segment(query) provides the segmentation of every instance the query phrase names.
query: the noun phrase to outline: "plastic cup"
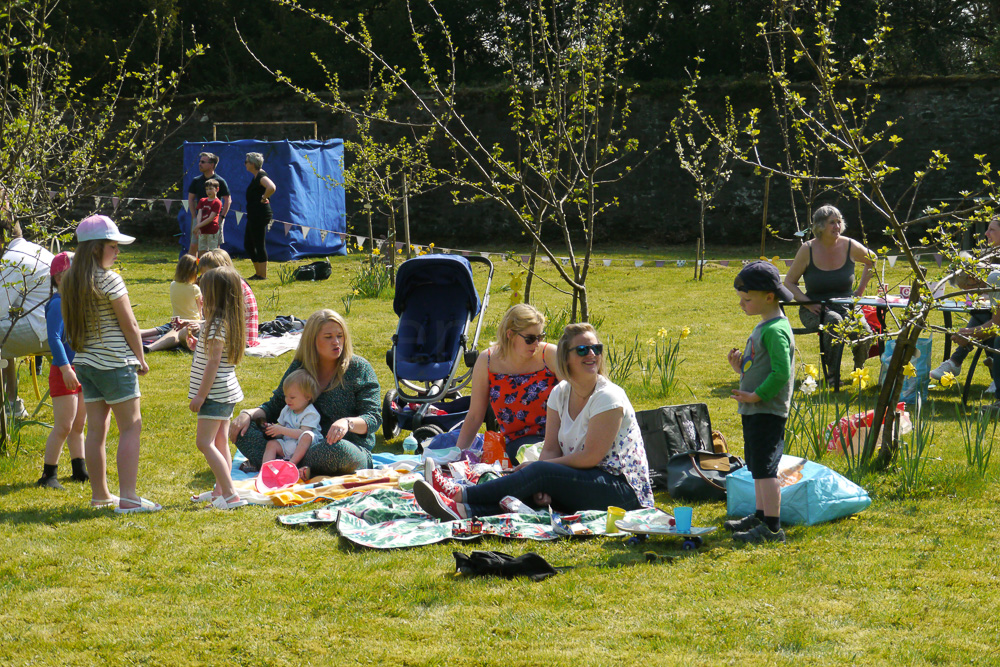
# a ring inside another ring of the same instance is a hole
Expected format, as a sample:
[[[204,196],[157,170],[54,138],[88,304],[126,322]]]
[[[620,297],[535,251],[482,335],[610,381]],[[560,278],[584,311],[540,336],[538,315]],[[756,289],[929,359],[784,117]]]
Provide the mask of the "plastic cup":
[[[674,508],[675,528],[676,532],[681,533],[690,533],[692,526],[693,512],[693,508],[685,506]]]
[[[622,508],[614,506],[609,506],[607,509],[606,532],[609,533],[616,533],[620,532],[618,528],[615,524],[616,520],[624,519],[626,511]]]

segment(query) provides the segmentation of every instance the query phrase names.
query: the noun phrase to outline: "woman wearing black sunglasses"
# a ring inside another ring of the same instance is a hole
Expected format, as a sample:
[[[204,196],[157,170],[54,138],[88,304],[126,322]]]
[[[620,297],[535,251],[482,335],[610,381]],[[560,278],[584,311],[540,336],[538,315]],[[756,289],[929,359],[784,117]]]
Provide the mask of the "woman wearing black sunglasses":
[[[555,387],[549,397],[545,442],[539,461],[519,465],[511,475],[471,487],[461,487],[436,472],[429,481],[418,480],[414,488],[415,499],[425,511],[439,519],[448,520],[504,513],[499,501],[508,496],[541,506],[551,505],[566,512],[618,506],[628,510],[654,506],[652,490],[645,451],[633,408],[623,390],[603,376],[603,348],[592,325],[582,323],[567,325],[557,347],[557,366],[566,379]]]
[[[522,445],[543,442],[546,425],[546,405],[549,394],[558,381],[555,370],[556,346],[545,342],[545,318],[535,307],[525,304],[517,304],[507,311],[499,324],[496,342],[479,356],[473,370],[471,402],[456,445],[464,450],[470,446],[483,423],[488,407],[492,406],[499,427],[504,436],[508,456],[514,464],[518,450]]]

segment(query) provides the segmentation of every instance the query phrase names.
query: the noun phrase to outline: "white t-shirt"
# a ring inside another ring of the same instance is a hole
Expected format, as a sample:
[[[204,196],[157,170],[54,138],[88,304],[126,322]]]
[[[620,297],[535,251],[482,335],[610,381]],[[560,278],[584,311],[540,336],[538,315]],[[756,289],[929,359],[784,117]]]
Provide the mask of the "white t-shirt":
[[[0,283],[3,287],[0,291],[0,317],[6,318],[12,305],[23,308],[24,314],[23,319],[28,322],[38,338],[39,342],[47,340],[44,302],[49,298],[49,276],[50,266],[53,256],[50,252],[38,245],[19,237],[11,240],[0,262]]]
[[[224,322],[217,320],[209,325],[206,340],[220,340],[223,344],[223,352],[213,384],[208,394],[207,398],[220,403],[237,404],[245,398],[235,372],[235,365],[229,363],[225,349],[226,330]],[[197,395],[203,379],[207,362],[206,344],[199,340],[192,363],[188,399],[194,399]]]
[[[278,419],[278,424],[287,428],[313,432],[311,445],[321,441],[322,437],[320,430],[320,415],[314,405],[310,404],[299,413],[295,413],[287,404],[282,410]],[[283,448],[283,452],[287,458],[292,455],[298,444],[298,439],[282,436],[279,440]]]
[[[92,326],[88,326],[88,333],[85,343],[74,359],[74,364],[105,370],[113,370],[131,365],[139,365],[138,360],[129,346],[113,309],[112,302],[127,295],[127,289],[121,276],[114,272],[98,268],[95,274],[97,290],[101,296],[98,305],[98,322],[95,330]],[[67,304],[64,297],[63,304],[73,308],[73,304]]]
[[[567,381],[562,381],[553,389],[548,399],[548,407],[558,412],[560,420],[558,439],[563,456],[584,449],[590,419],[596,415],[618,408],[624,409],[622,421],[611,448],[597,466],[611,474],[624,476],[636,494],[638,501],[645,507],[654,507],[654,502],[645,449],[633,408],[623,389],[599,375],[595,390],[575,419],[570,417],[568,407],[571,388]]]

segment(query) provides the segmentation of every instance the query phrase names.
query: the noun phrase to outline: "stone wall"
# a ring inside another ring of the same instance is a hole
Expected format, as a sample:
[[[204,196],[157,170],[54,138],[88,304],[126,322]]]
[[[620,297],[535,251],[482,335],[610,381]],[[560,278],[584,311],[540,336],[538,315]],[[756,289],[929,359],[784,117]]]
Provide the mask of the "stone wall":
[[[881,128],[888,119],[900,119],[891,132],[905,139],[890,161],[902,169],[887,181],[887,189],[894,203],[935,148],[951,156],[948,171],[929,180],[921,190],[915,211],[930,203],[956,198],[961,190],[974,190],[980,182],[972,155],[979,152],[995,159],[1000,138],[994,128],[1000,109],[1000,78],[891,80],[877,89],[883,100],[872,126]],[[607,193],[618,197],[621,205],[605,213],[597,231],[601,240],[628,243],[690,243],[697,237],[698,209],[691,177],[681,170],[670,140],[622,183],[607,188]],[[248,100],[207,99],[200,120],[183,128],[159,154],[144,177],[138,197],[161,193],[179,181],[182,170],[180,141],[212,139],[212,122],[253,121],[317,121],[320,137],[345,137],[345,120],[284,94]],[[482,242],[484,228],[493,243],[521,238],[515,222],[498,205],[484,204],[455,206],[447,188],[410,200],[411,236],[417,243],[464,244]],[[753,243],[760,239],[765,178],[738,164],[706,221],[709,245]],[[755,107],[764,109],[760,152],[768,157],[781,156],[783,146],[775,128],[769,92],[762,84],[744,83],[703,89],[702,106],[711,111],[721,110],[724,97],[729,95],[738,114]],[[675,85],[650,86],[638,93],[629,130],[648,146],[664,140],[678,103],[679,90]],[[481,130],[484,143],[504,142],[505,111],[501,95],[482,91],[463,94],[462,105],[466,121]],[[791,197],[786,180],[772,178],[767,222],[783,233],[794,232]],[[307,132],[298,128],[257,126],[242,132],[227,127],[220,131],[220,139],[258,138],[262,139],[303,138]],[[155,211],[138,215],[132,225],[149,234],[172,235],[177,229],[172,217]],[[819,201],[840,204],[848,220],[848,233],[858,237],[858,203],[829,195]],[[879,231],[884,226],[869,208],[859,211],[871,244],[880,243]],[[348,212],[360,233],[364,225],[348,192]],[[799,203],[799,217],[804,220],[804,207]]]

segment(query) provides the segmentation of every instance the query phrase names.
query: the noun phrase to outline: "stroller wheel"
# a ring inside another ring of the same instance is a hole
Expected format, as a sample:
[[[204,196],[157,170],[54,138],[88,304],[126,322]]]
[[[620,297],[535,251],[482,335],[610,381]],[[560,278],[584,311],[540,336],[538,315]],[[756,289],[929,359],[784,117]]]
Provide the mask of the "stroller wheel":
[[[491,405],[489,406],[486,413],[484,420],[487,430],[492,431],[500,431],[499,424]]]
[[[429,441],[444,431],[441,428],[432,424],[428,424],[415,429],[412,433],[413,437],[417,440],[418,444],[422,447],[425,441]]]
[[[397,437],[400,432],[400,426],[396,415],[392,409],[392,403],[396,396],[396,390],[389,390],[385,395],[382,407],[382,422],[383,437],[387,442]]]

